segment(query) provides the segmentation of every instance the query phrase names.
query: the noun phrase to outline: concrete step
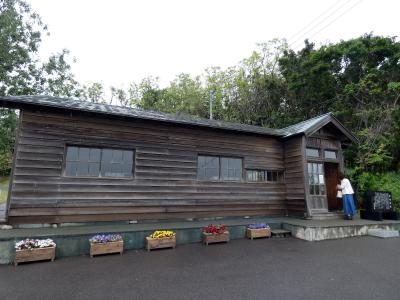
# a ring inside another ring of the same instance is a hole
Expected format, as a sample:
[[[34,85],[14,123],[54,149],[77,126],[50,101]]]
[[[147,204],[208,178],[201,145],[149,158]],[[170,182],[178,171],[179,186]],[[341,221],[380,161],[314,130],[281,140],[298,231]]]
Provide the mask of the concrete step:
[[[386,238],[399,237],[399,231],[395,230],[375,229],[368,229],[368,235],[371,236],[383,238]]]
[[[315,220],[330,220],[343,219],[344,216],[343,213],[333,212],[322,212],[320,213],[313,213],[312,219]]]

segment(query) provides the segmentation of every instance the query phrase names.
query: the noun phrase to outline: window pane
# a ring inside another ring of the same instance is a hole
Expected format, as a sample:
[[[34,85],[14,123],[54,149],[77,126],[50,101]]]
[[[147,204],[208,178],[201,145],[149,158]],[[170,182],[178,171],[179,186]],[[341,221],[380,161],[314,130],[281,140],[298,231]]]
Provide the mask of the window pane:
[[[219,169],[213,168],[206,168],[205,171],[205,178],[203,179],[218,180],[219,180]]]
[[[314,185],[314,189],[315,195],[318,195],[319,193],[319,187],[321,186],[317,185]]]
[[[81,161],[88,162],[89,160],[89,155],[90,149],[88,148],[79,148],[79,161],[83,162]]]
[[[325,150],[324,153],[325,158],[330,159],[336,159],[337,157],[337,155],[336,151],[329,150]]]
[[[104,162],[110,163],[112,160],[112,150],[110,149],[102,149],[102,163],[106,163]]]
[[[256,181],[255,178],[255,171],[250,170],[246,170],[246,177],[247,181]]]
[[[89,174],[89,166],[88,162],[81,162],[83,161],[79,162],[77,169],[77,176],[88,176]]]
[[[132,176],[132,173],[133,167],[132,163],[127,163],[123,165],[122,169],[123,175],[124,177],[128,177]]]
[[[272,172],[272,181],[276,182],[277,180],[277,172]]]
[[[272,181],[272,172],[271,171],[267,171],[267,181],[270,182]]]
[[[313,148],[306,148],[306,155],[309,157],[318,157],[320,156],[319,151],[319,149]]]
[[[310,186],[310,194],[313,195],[314,195],[314,185],[310,185],[309,188]]]
[[[325,195],[325,186],[324,185],[320,185],[320,193],[321,195]]]
[[[246,170],[246,175],[247,181],[260,182],[266,181],[265,180],[265,171],[261,170]]]
[[[278,172],[278,182],[284,182],[284,177],[283,172]]]
[[[309,174],[313,172],[312,169],[312,163],[308,163],[308,172]]]
[[[112,165],[111,163],[107,163],[103,161],[102,160],[101,167],[101,176],[104,177],[109,177],[112,172]]]
[[[132,165],[133,159],[133,151],[123,151],[123,161],[126,163],[131,163]]]
[[[221,157],[221,178],[224,180],[241,180],[242,178],[242,159],[236,158],[231,158]]]
[[[101,150],[99,149],[94,148],[90,149],[90,151],[89,160],[92,162],[100,162]]]
[[[99,176],[100,170],[100,163],[89,163],[89,167],[88,174],[90,176]]]
[[[76,147],[67,147],[67,153],[66,160],[69,161],[77,161],[78,159],[78,148]]]
[[[219,180],[219,157],[211,156],[198,156],[198,178],[200,179]]]
[[[122,162],[123,154],[123,152],[119,150],[113,150],[112,153],[113,151],[113,155],[112,162],[114,163],[118,162]]]
[[[76,162],[66,162],[65,175],[68,176],[76,176],[77,172],[77,167],[78,163]]]
[[[319,182],[320,184],[324,184],[324,175],[323,174],[321,175],[320,173],[319,178]]]

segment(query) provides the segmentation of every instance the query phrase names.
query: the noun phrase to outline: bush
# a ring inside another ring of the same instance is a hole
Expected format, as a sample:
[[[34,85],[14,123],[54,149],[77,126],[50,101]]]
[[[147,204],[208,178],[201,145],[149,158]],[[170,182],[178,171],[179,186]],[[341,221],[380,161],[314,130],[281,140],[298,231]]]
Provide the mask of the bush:
[[[400,172],[375,173],[367,172],[363,172],[359,174],[356,174],[355,170],[349,170],[348,175],[356,189],[357,195],[360,202],[363,196],[364,192],[368,190],[379,191],[387,191],[392,193],[393,204],[396,211],[400,213]]]

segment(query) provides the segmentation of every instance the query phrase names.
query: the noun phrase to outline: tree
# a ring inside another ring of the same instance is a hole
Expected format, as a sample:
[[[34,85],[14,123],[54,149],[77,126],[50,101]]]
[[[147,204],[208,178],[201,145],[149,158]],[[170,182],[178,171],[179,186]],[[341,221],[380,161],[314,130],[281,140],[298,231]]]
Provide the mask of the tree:
[[[362,170],[382,171],[394,166],[400,161],[399,153],[390,145],[396,145],[395,137],[398,133],[395,121],[399,109],[400,81],[400,70],[399,66],[400,50],[400,44],[395,38],[374,36],[370,33],[361,37],[323,46],[318,49],[306,41],[304,48],[296,53],[291,50],[285,51],[283,56],[280,60],[280,66],[288,87],[288,101],[292,114],[299,120],[307,118],[332,110],[345,124],[357,134],[360,139],[359,147],[351,149],[349,157]]]
[[[31,95],[38,94],[59,95],[71,97],[78,96],[80,93],[79,86],[71,72],[71,68],[68,59],[68,51],[64,50],[57,54],[53,55],[45,62],[41,62],[39,58],[38,53],[43,34],[48,34],[47,28],[42,22],[38,14],[32,11],[30,6],[24,0],[1,0],[0,11],[0,96],[11,95]],[[11,154],[14,144],[17,115],[12,110],[4,109],[0,109],[0,173],[4,175],[8,173],[10,168]]]

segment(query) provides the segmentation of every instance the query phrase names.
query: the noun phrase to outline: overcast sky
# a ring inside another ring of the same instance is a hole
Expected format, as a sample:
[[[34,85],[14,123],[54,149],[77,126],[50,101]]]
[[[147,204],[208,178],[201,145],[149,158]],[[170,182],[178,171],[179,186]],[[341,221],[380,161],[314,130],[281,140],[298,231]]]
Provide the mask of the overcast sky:
[[[274,38],[286,38],[293,48],[300,48],[305,37],[318,44],[356,37],[368,32],[388,36],[397,36],[400,32],[400,0],[278,0],[274,1],[250,0],[237,1],[231,0],[144,0],[140,1],[106,0],[28,0],[34,9],[48,26],[51,35],[43,41],[41,55],[45,57],[66,47],[77,60],[73,67],[73,71],[80,82],[98,81],[103,82],[106,86],[127,87],[130,82],[139,81],[146,76],[158,76],[163,86],[174,79],[176,75],[184,72],[199,76],[207,67],[214,66],[228,67],[236,64],[256,49],[256,43],[265,42]]]

